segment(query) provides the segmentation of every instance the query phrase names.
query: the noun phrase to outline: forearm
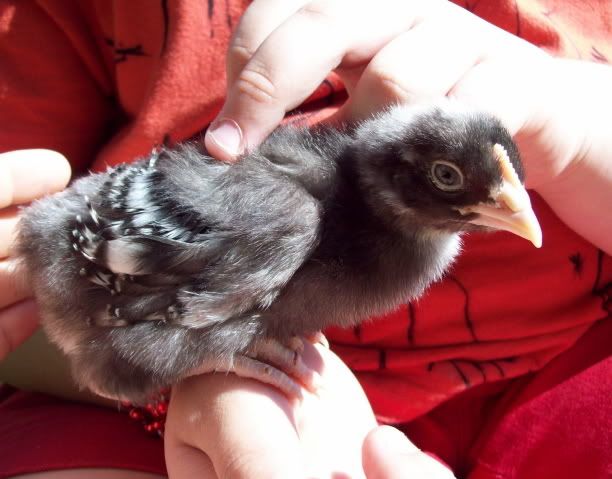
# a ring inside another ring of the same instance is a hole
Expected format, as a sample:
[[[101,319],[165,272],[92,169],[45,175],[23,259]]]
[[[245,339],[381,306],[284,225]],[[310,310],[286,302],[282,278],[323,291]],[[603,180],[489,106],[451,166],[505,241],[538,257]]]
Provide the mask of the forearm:
[[[610,214],[612,201],[612,67],[587,62],[556,60],[556,75],[559,81],[555,88],[547,96],[547,101],[554,102],[549,109],[552,114],[549,121],[560,123],[558,127],[579,139],[576,149],[566,167],[556,175],[552,181],[541,186],[537,190],[563,221],[570,227],[585,238],[608,253],[612,253],[612,218]]]

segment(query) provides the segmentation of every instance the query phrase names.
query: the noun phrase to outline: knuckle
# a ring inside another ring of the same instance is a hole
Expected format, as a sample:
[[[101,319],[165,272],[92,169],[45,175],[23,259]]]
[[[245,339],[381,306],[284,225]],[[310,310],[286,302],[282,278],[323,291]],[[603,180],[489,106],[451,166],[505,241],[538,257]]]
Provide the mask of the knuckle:
[[[299,8],[298,13],[302,15],[308,16],[317,17],[329,18],[329,12],[327,4],[325,1],[317,0],[308,3]]]
[[[409,103],[416,101],[418,97],[418,93],[402,84],[392,77],[380,77],[380,83],[382,90],[387,98],[392,101],[406,102]]]
[[[270,74],[263,66],[255,64],[252,62],[240,72],[235,85],[239,94],[245,96],[256,103],[265,104],[277,103],[278,99],[277,87],[274,80]]]
[[[228,50],[227,56],[230,63],[234,63],[242,65],[246,64],[253,56],[256,50],[240,39],[235,39],[230,46]]]
[[[409,102],[415,99],[418,95],[418,93],[402,82],[387,69],[382,65],[373,64],[369,70],[371,81],[375,86],[380,95],[389,101],[394,101]]]
[[[347,11],[343,7],[344,1],[331,2],[324,0],[316,0],[306,4],[298,9],[296,15],[304,17],[309,21],[314,21],[318,23],[333,24],[338,23],[338,13]]]
[[[253,472],[261,458],[261,454],[255,451],[243,451],[238,454],[230,454],[230,456],[222,466],[220,471],[219,478],[249,477]]]

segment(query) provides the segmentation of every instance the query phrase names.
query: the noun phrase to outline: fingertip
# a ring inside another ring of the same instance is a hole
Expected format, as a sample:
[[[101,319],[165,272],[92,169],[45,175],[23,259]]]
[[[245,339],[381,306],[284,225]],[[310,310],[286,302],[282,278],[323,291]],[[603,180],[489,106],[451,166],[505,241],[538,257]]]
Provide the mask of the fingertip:
[[[42,168],[49,177],[49,191],[58,191],[64,188],[70,180],[72,172],[70,163],[64,155],[57,151],[53,150],[40,148],[41,149],[34,149],[20,150],[12,153],[15,159],[24,160],[27,158],[32,164],[31,169],[38,167]]]
[[[66,183],[69,181],[71,174],[71,167],[69,162],[63,154],[57,151],[48,149],[39,149],[23,150],[27,153],[45,160],[53,165],[57,172],[58,177],[62,177]]]
[[[394,428],[389,426],[379,426],[370,431],[363,442],[362,451],[362,461],[364,472],[369,479],[381,479],[387,477],[389,472],[397,467],[398,457],[402,458],[413,453],[418,450],[401,432]]]
[[[210,155],[219,160],[227,162],[235,162],[243,155],[257,147],[283,120],[285,112],[283,108],[275,104],[254,104],[248,96],[240,93],[230,92],[226,103],[222,111],[209,127],[204,138],[205,147]]]
[[[391,426],[383,425],[372,430],[367,436],[364,442],[364,448],[367,446],[376,450],[381,449],[388,452],[391,451],[399,453],[412,453],[420,450],[399,430]]]
[[[71,175],[71,168],[69,162],[61,153],[46,149],[27,149],[7,152],[0,154],[0,208],[15,204],[24,203],[41,196],[62,190],[69,182]]]
[[[12,184],[2,173],[0,170],[0,209],[4,208],[12,204],[13,196],[13,191]]]
[[[44,153],[50,161],[54,162],[55,168],[56,173],[57,183],[60,187],[57,189],[62,189],[66,187],[71,179],[72,173],[72,169],[70,164],[67,158],[62,154],[58,152],[51,150],[44,150]]]
[[[245,137],[239,124],[234,120],[227,118],[221,118],[214,121],[207,130],[204,140],[206,149],[210,155],[219,160],[227,162],[235,162],[245,149]]]
[[[433,456],[420,450],[401,432],[395,428],[388,426],[379,426],[371,431],[364,441],[362,458],[364,471],[368,479],[385,479],[392,477],[399,479],[455,479],[452,471],[443,463]]]

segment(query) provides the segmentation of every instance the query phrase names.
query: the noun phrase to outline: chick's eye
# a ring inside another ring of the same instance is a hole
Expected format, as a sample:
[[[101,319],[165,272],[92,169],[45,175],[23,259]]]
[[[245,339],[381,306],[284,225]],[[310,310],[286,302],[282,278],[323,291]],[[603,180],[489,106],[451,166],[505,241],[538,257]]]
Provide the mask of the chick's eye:
[[[464,181],[463,173],[461,171],[457,166],[452,163],[444,161],[435,161],[432,166],[431,171],[431,179],[434,185],[439,189],[446,192],[457,191],[463,187]]]

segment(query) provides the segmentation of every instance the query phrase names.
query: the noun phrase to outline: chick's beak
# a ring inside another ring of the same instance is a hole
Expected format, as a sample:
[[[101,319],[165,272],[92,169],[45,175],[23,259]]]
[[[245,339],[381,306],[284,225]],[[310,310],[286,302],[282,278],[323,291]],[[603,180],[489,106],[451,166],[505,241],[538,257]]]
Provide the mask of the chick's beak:
[[[542,232],[538,221],[533,211],[528,193],[520,181],[508,158],[507,154],[501,145],[495,145],[494,149],[500,163],[503,178],[501,187],[491,194],[494,204],[482,204],[461,209],[461,214],[476,213],[477,217],[469,221],[474,224],[511,232],[532,242],[535,247],[540,248],[542,244]]]
[[[526,195],[526,191],[522,187],[522,191],[502,191],[499,195],[494,205],[479,205],[463,209],[462,213],[478,213],[477,217],[469,221],[474,224],[511,232],[532,242],[535,247],[540,248],[542,245],[542,232],[539,224],[527,197],[527,204],[523,207],[517,209],[517,203],[521,201],[520,198],[522,192]]]

